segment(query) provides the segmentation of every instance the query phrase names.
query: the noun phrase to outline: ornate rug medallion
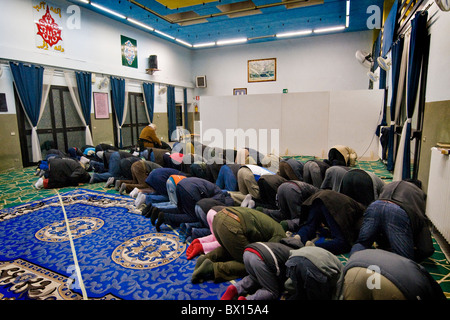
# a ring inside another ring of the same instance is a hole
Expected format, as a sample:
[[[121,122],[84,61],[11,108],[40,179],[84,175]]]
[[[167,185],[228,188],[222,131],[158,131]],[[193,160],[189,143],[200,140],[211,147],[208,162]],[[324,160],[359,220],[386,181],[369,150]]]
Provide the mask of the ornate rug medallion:
[[[104,225],[104,221],[98,218],[92,217],[78,217],[76,218],[68,219],[70,231],[73,239],[79,238],[90,234],[98,230]],[[69,237],[66,226],[65,219],[51,224],[41,229],[35,234],[36,238],[42,241],[51,242],[60,242],[69,241]]]
[[[135,269],[152,269],[166,264],[176,259],[184,252],[186,245],[179,242],[178,236],[165,233],[150,233],[133,238],[126,241],[117,247],[112,254],[112,258],[114,262],[126,268]]]

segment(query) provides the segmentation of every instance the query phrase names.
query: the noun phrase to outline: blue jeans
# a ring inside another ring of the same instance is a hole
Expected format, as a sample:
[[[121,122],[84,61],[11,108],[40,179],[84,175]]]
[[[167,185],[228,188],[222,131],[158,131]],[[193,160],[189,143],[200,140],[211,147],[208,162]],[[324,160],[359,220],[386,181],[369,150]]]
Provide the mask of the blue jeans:
[[[98,172],[101,173],[106,171],[104,167],[104,163],[102,162],[91,160],[90,162],[90,166],[93,168],[94,172]]]
[[[368,206],[364,214],[362,224],[357,242],[353,247],[350,254],[360,250],[371,248],[374,241],[387,241],[391,251],[402,256],[414,260],[414,240],[409,218],[407,213],[398,205],[387,201],[380,200],[376,200]]]
[[[166,183],[167,193],[168,193],[169,201],[175,204],[176,205],[178,201],[177,202],[176,189],[176,185],[172,178],[169,178]]]
[[[93,176],[93,183],[106,181],[111,177],[117,177],[117,178],[121,176],[120,161],[121,160],[119,152],[115,152],[113,153],[112,153],[109,159],[109,167],[107,172],[99,173],[94,173]]]
[[[176,186],[172,179],[168,179],[166,184],[168,195],[168,197],[164,196],[158,196],[152,199],[152,205],[158,208],[162,211],[166,212],[170,212],[177,213],[178,211],[177,205]],[[147,197],[151,196],[153,195],[149,195]],[[162,200],[165,198],[167,200]],[[156,199],[157,201],[154,200]],[[158,201],[161,200],[163,201]]]
[[[164,202],[168,202],[169,200],[168,196],[164,195],[156,194],[147,194],[146,197],[145,203],[146,205],[158,203]]]
[[[204,227],[209,229],[209,225],[207,221],[207,215],[199,205],[195,205],[195,213],[198,219],[198,221],[200,221]]]
[[[236,176],[235,176],[230,167],[225,164],[220,168],[218,176],[216,180],[216,185],[220,187],[221,189],[229,191],[238,191],[238,185]]]
[[[317,247],[321,247],[329,251],[334,254],[341,254],[350,251],[351,246],[345,238],[340,228],[324,204],[320,201],[315,201],[310,209],[306,223],[299,229],[298,233],[301,237],[301,241],[305,244],[307,241],[315,238],[320,228],[322,223],[328,226],[330,231],[330,238],[322,241],[314,243]]]
[[[153,206],[158,208],[165,213],[173,213],[178,214],[179,212],[177,205],[169,201],[170,202],[164,202],[154,203]]]

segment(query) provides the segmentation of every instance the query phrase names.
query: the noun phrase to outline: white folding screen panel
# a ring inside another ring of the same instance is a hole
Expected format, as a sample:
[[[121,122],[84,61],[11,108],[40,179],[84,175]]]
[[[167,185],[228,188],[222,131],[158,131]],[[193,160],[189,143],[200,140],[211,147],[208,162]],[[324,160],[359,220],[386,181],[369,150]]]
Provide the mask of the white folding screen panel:
[[[201,126],[199,134],[200,134],[200,141],[204,144],[214,147],[224,148],[226,129],[234,129],[238,128],[238,96],[221,96],[217,97],[209,96],[202,96],[199,104],[200,108],[200,116]]]
[[[270,137],[271,131],[278,130],[279,137],[279,147],[276,151],[281,155],[302,155],[326,158],[331,147],[335,145],[346,145],[354,149],[361,157],[365,151],[364,158],[371,158],[372,155],[376,156],[378,149],[378,139],[374,134],[381,118],[383,95],[383,90],[358,90],[354,91],[318,92],[308,92],[281,94],[267,94],[236,96],[202,96],[200,102],[201,137],[203,143],[215,147],[238,147],[236,138],[226,142],[227,129],[239,130],[245,134],[248,142],[250,132],[257,132],[259,143],[267,146],[267,150],[262,150],[259,144],[257,149],[264,153],[271,153],[275,146]],[[259,130],[266,130],[267,140],[261,140],[264,136],[264,131]]]
[[[359,157],[368,158],[372,158],[378,154],[378,138],[374,136],[377,126],[381,122],[383,98],[384,94],[383,90],[356,90],[354,91],[336,91],[330,92],[329,126],[328,131],[328,150],[335,145],[345,145],[354,149]]]
[[[281,95],[277,94],[267,94],[263,95],[250,95],[238,96],[238,129],[242,129],[245,139],[234,138],[234,146],[238,149],[245,146],[259,151],[264,154],[268,154],[274,151],[277,154],[279,154],[279,144],[282,125],[281,100]],[[233,134],[238,135],[237,130]]]
[[[329,92],[310,92],[306,93],[291,93],[282,95],[282,127],[280,139],[280,154],[285,156],[286,152],[290,155],[311,155],[321,157],[327,144],[328,136],[328,124],[329,118],[328,114],[329,106]]]

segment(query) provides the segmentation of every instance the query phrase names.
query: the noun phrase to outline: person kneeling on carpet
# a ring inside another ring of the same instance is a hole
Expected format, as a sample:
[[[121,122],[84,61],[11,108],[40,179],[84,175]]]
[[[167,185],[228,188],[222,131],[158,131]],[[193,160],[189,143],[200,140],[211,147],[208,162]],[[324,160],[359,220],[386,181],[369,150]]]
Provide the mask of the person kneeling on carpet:
[[[208,253],[199,257],[196,264],[191,280],[193,283],[197,283],[208,280],[214,280],[214,282],[223,282],[245,276],[247,274],[243,260],[244,249],[251,243],[260,241],[263,242],[278,242],[286,236],[284,231],[280,224],[265,214],[257,210],[245,207],[227,207],[218,212],[213,219],[213,233],[220,246]]]
[[[343,273],[344,267],[341,261],[333,254],[327,250],[316,246],[310,246],[307,242],[306,246],[296,250],[291,250],[289,259],[285,262],[287,279],[283,286],[287,292],[285,296],[286,300],[336,300],[341,299],[341,295],[344,278]]]
[[[208,235],[194,239],[191,243],[186,250],[186,256],[189,261],[200,254],[206,254],[210,252],[221,245],[219,243],[214,235],[212,223],[214,218],[218,211],[222,210],[225,206],[213,206],[208,212],[206,216],[207,221],[210,228],[211,233]]]
[[[342,296],[344,300],[447,300],[440,286],[423,266],[412,260],[392,252],[386,251],[382,249],[367,249],[352,253],[343,271],[344,279]]]
[[[183,172],[172,168],[168,168],[160,167],[162,168],[157,168],[151,171],[145,180],[145,182],[150,187],[142,189],[138,189],[137,194],[132,194],[136,192],[133,190],[129,195],[133,197],[136,196],[135,205],[138,209],[142,205],[147,205],[147,210],[152,208],[153,203],[170,202],[167,190],[167,181],[171,175],[179,175],[186,176]]]
[[[227,206],[231,206],[234,202],[228,192],[222,190],[215,184],[204,179],[195,177],[188,177],[179,181],[176,185],[174,196],[176,196],[176,206],[168,208],[157,204],[150,206],[148,206],[143,210],[147,212],[146,217],[151,216],[151,223],[156,226],[157,231],[160,231],[160,226],[164,223],[176,228],[182,223],[198,222],[198,218],[195,212],[195,206],[198,201],[205,198],[211,198],[219,201]]]
[[[243,256],[243,261],[248,275],[243,278],[235,284],[230,285],[220,300],[234,300],[236,297],[239,300],[274,300],[279,299],[281,294],[284,290],[283,286],[286,279],[286,268],[285,264],[289,257],[290,252],[294,248],[281,242],[255,242],[246,246]],[[298,236],[289,238],[291,240],[297,240],[297,247],[303,246]]]
[[[384,248],[414,261],[420,262],[434,253],[434,248],[428,220],[425,214],[426,204],[426,195],[419,186],[422,184],[418,181],[410,180],[401,180],[392,182],[384,186],[378,199],[370,204],[364,213],[362,225],[356,242],[351,249],[351,253],[365,249],[370,249],[375,241],[379,248]]]
[[[52,158],[48,160],[48,169],[44,176],[40,178],[34,185],[36,189],[47,188],[45,189],[61,188],[71,186],[77,186],[81,183],[87,183],[91,178],[89,174],[85,169],[83,164],[76,160],[69,158]]]

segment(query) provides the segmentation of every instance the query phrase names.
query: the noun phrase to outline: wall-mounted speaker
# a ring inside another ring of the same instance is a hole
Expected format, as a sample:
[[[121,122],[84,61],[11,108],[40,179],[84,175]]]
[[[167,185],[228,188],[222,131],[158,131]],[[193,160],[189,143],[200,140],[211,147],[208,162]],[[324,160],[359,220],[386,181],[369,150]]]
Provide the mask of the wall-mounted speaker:
[[[149,69],[158,69],[157,55],[150,55],[149,58]]]
[[[199,88],[206,88],[207,86],[206,80],[206,76],[197,76],[196,79],[196,87]]]

